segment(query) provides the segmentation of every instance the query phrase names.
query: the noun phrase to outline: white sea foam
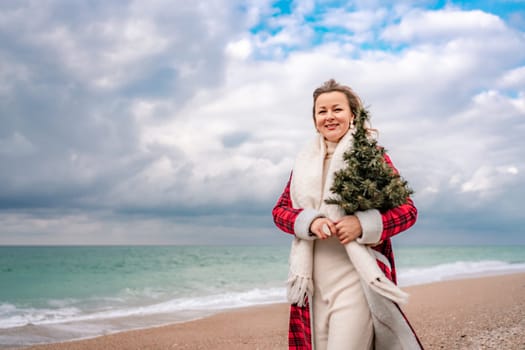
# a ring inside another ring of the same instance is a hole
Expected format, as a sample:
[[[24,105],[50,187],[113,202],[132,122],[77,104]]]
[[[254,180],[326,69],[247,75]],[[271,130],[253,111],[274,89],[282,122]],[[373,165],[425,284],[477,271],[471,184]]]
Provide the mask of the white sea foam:
[[[398,270],[398,282],[402,286],[422,284],[453,279],[473,277],[485,275],[492,275],[506,273],[521,272],[525,271],[525,263],[515,264],[511,264],[507,262],[494,260],[488,260],[486,261],[460,261],[427,267],[407,268],[402,268]]]
[[[77,308],[69,307],[62,307],[55,309],[18,308],[10,304],[0,304],[0,329],[4,329],[29,325],[49,325],[65,323],[104,320],[135,316],[149,316],[158,314],[175,313],[183,311],[192,311],[199,310],[203,311],[229,309],[254,305],[281,302],[285,302],[285,288],[272,288],[268,289],[254,289],[243,292],[228,292],[219,294],[195,297],[178,298],[150,305],[137,306],[84,313]]]
[[[16,307],[15,305],[7,304],[2,304],[0,307],[0,329],[3,329],[17,327],[34,324],[61,322],[76,317],[81,314],[81,309],[70,307],[63,307],[54,309],[44,308],[32,308]]]
[[[280,288],[252,289],[247,291],[233,292],[227,292],[210,295],[177,298],[147,305],[127,305],[123,303],[118,303],[118,307],[112,308],[104,307],[99,309],[83,310],[70,304],[77,304],[78,300],[51,300],[48,308],[20,307],[7,303],[0,304],[0,329],[5,329],[30,325],[58,325],[67,323],[88,322],[138,316],[151,316],[163,314],[197,311],[212,311],[285,301],[285,291],[284,286]],[[502,261],[493,260],[476,262],[462,261],[427,267],[409,268],[401,268],[398,272],[400,285],[404,286],[421,284],[451,279],[470,277],[484,275],[525,271],[525,264],[512,264]]]

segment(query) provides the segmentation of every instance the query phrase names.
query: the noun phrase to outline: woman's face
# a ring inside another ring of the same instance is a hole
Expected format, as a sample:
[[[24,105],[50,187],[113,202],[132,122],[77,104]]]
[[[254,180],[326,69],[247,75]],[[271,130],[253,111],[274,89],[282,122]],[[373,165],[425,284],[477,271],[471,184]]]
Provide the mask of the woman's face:
[[[349,130],[350,124],[353,118],[347,98],[344,93],[337,91],[325,93],[318,96],[315,102],[315,122],[317,130],[323,135],[325,139],[331,142],[338,142],[346,133]]]

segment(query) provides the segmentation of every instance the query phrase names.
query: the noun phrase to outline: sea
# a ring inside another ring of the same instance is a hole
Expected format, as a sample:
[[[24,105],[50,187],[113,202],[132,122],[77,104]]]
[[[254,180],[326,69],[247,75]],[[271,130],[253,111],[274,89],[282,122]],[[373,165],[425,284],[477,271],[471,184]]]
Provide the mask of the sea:
[[[204,317],[224,310],[264,304],[285,302],[285,283],[287,276],[289,246],[0,246],[0,348],[15,347],[88,338],[122,331],[187,321]],[[404,286],[435,282],[444,280],[521,272],[525,272],[525,246],[404,246],[395,248],[399,285]]]

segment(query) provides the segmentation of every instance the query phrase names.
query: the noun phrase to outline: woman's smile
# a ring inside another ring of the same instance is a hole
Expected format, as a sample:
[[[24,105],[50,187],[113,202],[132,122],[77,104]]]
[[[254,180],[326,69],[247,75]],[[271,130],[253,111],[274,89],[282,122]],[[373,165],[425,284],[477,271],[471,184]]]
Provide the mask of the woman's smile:
[[[320,94],[315,103],[315,122],[318,130],[326,140],[333,142],[338,142],[346,133],[349,129],[353,116],[351,112],[348,100],[345,94],[341,92],[336,91]]]

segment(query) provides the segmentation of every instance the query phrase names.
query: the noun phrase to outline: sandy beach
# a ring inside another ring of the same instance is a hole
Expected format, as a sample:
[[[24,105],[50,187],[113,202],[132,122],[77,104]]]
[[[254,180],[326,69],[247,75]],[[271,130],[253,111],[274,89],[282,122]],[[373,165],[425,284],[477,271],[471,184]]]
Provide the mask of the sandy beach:
[[[426,349],[525,349],[525,273],[448,281],[403,288],[411,294],[410,303],[403,308]],[[171,349],[264,350],[287,349],[287,336],[288,306],[284,304],[276,304],[232,310],[194,321],[166,326],[119,333],[86,340],[36,346],[25,348],[32,350],[143,349]]]

